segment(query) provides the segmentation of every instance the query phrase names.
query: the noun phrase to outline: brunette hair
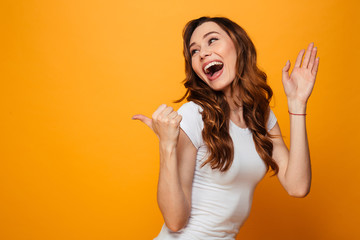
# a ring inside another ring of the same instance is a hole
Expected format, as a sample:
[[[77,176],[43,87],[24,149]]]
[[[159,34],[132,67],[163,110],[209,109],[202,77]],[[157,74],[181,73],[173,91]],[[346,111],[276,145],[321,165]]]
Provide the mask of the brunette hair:
[[[204,141],[210,152],[208,159],[201,165],[210,164],[212,169],[218,169],[223,172],[227,171],[230,167],[233,161],[234,155],[234,146],[229,131],[230,109],[223,92],[213,90],[202,80],[197,75],[192,68],[191,55],[189,48],[190,39],[195,29],[203,23],[211,21],[216,23],[227,33],[234,43],[237,52],[236,73],[235,78],[230,87],[232,96],[236,87],[239,91],[240,95],[237,99],[242,102],[244,120],[252,134],[256,149],[259,155],[265,163],[268,172],[270,166],[276,176],[278,172],[278,166],[272,158],[273,145],[270,138],[272,137],[267,130],[267,123],[270,111],[269,104],[273,93],[269,85],[266,83],[267,75],[257,67],[257,56],[255,46],[244,29],[234,22],[224,17],[201,17],[187,23],[183,31],[183,52],[185,59],[185,69],[186,77],[183,82],[186,89],[185,95],[180,99],[173,102],[178,103],[185,99],[192,101],[202,107],[202,117],[204,124],[202,135]],[[239,104],[235,100],[235,105],[239,107]]]

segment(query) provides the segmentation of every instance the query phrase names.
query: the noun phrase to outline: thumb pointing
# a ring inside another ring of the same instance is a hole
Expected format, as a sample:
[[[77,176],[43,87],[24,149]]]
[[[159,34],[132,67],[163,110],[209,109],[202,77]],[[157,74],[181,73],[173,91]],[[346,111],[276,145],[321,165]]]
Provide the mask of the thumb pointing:
[[[149,118],[141,114],[138,114],[131,117],[133,118],[131,119],[135,120],[139,120],[146,124],[146,125],[152,129],[152,119]]]

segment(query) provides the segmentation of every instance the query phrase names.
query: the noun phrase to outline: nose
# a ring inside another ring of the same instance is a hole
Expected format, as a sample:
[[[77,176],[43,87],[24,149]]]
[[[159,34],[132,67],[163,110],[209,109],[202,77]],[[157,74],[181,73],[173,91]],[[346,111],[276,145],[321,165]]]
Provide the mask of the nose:
[[[201,49],[200,54],[200,56],[202,59],[206,57],[206,56],[210,56],[211,54],[211,53],[208,49],[204,48],[206,49]]]

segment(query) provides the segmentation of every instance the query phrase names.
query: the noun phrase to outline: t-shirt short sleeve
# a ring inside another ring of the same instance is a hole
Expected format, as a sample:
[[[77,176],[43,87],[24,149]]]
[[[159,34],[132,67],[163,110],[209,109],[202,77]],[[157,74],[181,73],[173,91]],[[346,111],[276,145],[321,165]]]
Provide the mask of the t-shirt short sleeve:
[[[178,114],[182,116],[182,121],[181,119],[180,126],[183,131],[184,131],[191,141],[196,148],[197,149],[203,144],[202,133],[203,125],[202,116],[201,114],[202,108],[198,105],[191,101],[182,105],[178,110]]]
[[[277,119],[275,115],[271,109],[270,108],[269,120],[268,118],[267,128],[269,132],[275,125],[277,121]]]

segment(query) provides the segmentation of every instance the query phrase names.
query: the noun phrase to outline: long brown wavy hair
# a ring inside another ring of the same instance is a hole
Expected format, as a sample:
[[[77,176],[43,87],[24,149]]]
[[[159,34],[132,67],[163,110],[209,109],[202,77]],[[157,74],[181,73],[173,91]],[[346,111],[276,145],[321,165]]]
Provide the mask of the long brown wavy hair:
[[[257,56],[255,46],[244,29],[234,22],[224,17],[201,17],[187,23],[183,31],[183,52],[185,59],[185,69],[186,77],[183,83],[187,90],[185,95],[180,99],[173,102],[178,103],[185,99],[192,101],[202,107],[202,117],[204,124],[204,128],[202,134],[204,141],[210,152],[209,158],[202,165],[210,164],[212,169],[218,169],[222,172],[227,171],[232,164],[234,156],[234,146],[229,132],[230,108],[222,91],[216,91],[212,89],[202,80],[197,75],[192,68],[191,55],[189,48],[190,39],[195,29],[203,23],[211,21],[216,23],[227,33],[234,43],[237,53],[236,74],[235,78],[230,87],[232,96],[236,87],[240,93],[237,99],[242,103],[244,120],[252,134],[256,149],[259,155],[265,163],[268,172],[270,166],[273,171],[275,176],[278,172],[278,166],[272,158],[273,145],[271,139],[272,136],[267,132],[267,123],[270,111],[269,104],[273,93],[269,85],[266,83],[267,75],[257,67]],[[236,100],[235,106],[240,107]]]

